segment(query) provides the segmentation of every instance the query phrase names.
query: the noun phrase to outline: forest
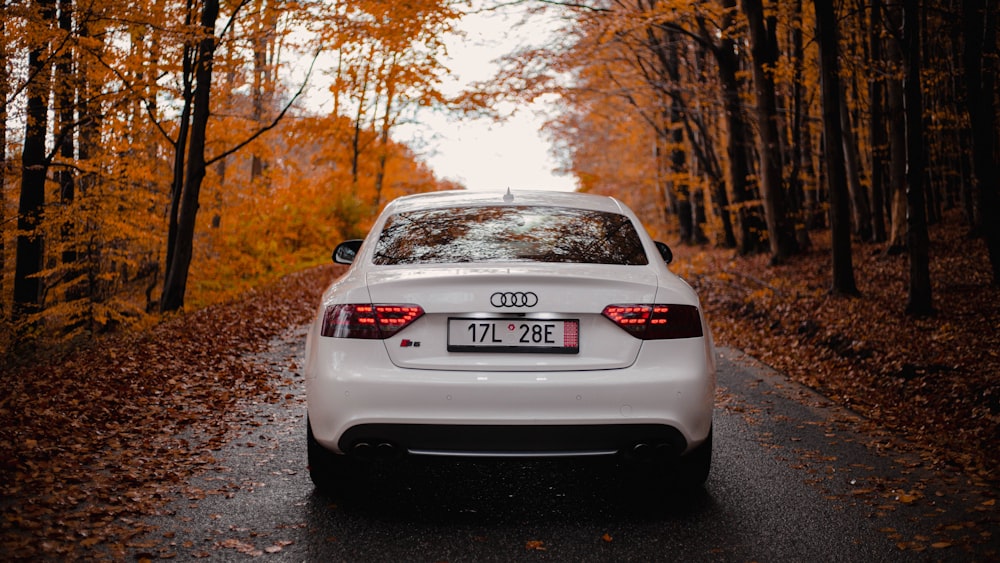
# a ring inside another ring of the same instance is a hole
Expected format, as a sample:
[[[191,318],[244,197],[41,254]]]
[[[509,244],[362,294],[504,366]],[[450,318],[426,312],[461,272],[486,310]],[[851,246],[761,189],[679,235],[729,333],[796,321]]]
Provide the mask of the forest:
[[[384,204],[400,195],[466,187],[440,178],[399,132],[430,110],[455,117],[507,119],[512,108],[546,107],[546,134],[560,168],[585,192],[613,195],[635,209],[652,235],[675,249],[672,269],[697,290],[722,358],[773,367],[781,393],[829,418],[815,427],[762,404],[759,408],[722,384],[716,390],[716,413],[757,425],[762,446],[844,518],[861,513],[907,557],[955,560],[995,556],[1000,473],[1000,107],[1000,1],[986,0],[0,0],[0,553],[16,560],[175,559],[185,540],[160,531],[147,543],[150,515],[165,514],[166,503],[271,489],[224,466],[223,444],[238,444],[260,472],[279,449],[260,425],[305,435],[301,356],[272,353],[276,342],[295,355],[323,287],[346,270],[329,259],[341,239],[362,237]],[[499,14],[534,40],[496,60],[496,76],[455,93],[449,61],[464,15]],[[834,443],[864,448],[900,466],[906,478],[768,431],[777,420]],[[251,555],[254,543],[277,540],[275,524],[229,531],[189,550],[194,557]],[[925,536],[878,525],[884,514],[908,509],[936,532]],[[289,460],[277,480],[307,479],[304,459]],[[321,500],[315,516],[330,521],[346,512]],[[560,558],[533,538],[521,554]],[[602,548],[626,544],[605,534],[591,539]],[[686,529],[691,519],[669,507],[665,515]],[[623,504],[628,526],[647,518]],[[294,546],[265,544],[269,555]],[[324,537],[304,522],[300,533]],[[834,480],[847,493],[831,496]],[[281,416],[261,417],[265,405]]]
[[[422,108],[503,118],[495,108],[545,99],[551,110],[546,128],[564,173],[575,176],[582,191],[614,195],[635,209],[655,236],[674,244],[727,250],[737,256],[764,256],[775,268],[809,251],[818,232],[831,238],[827,291],[836,295],[858,295],[852,246],[882,242],[883,254],[907,256],[906,313],[918,318],[934,313],[929,227],[955,212],[971,237],[985,241],[994,286],[1000,277],[1000,132],[997,101],[999,3],[992,0],[482,0],[184,0],[1,0],[0,55],[0,228],[0,349],[8,356],[44,343],[79,343],[105,333],[149,326],[167,315],[225,300],[294,271],[325,262],[337,240],[361,236],[384,203],[403,194],[463,187],[437,178],[414,149],[394,140],[394,129]],[[525,26],[539,13],[555,14],[563,25],[557,33],[504,57],[500,74],[454,97],[442,93],[448,38],[466,11],[520,8]],[[322,113],[302,102],[309,82],[328,84]]]

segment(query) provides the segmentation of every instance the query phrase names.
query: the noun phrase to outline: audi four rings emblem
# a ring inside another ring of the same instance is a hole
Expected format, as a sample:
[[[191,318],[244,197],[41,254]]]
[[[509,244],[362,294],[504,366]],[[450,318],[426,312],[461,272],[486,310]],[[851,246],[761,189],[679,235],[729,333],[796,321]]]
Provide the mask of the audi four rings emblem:
[[[538,302],[538,296],[533,292],[496,292],[491,295],[490,302],[494,307],[534,307]]]

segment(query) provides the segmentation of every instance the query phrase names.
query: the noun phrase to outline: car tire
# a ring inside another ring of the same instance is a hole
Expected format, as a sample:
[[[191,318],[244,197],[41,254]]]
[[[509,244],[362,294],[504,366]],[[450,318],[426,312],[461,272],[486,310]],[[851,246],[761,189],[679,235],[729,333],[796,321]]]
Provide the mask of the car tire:
[[[701,488],[707,480],[709,475],[712,461],[713,437],[713,430],[711,427],[705,441],[693,450],[679,458],[676,468],[676,484],[679,489],[690,490]]]
[[[363,473],[357,460],[330,451],[318,443],[313,434],[310,423],[307,416],[307,454],[309,474],[316,488],[323,493],[340,496],[351,490],[356,485],[356,481]]]

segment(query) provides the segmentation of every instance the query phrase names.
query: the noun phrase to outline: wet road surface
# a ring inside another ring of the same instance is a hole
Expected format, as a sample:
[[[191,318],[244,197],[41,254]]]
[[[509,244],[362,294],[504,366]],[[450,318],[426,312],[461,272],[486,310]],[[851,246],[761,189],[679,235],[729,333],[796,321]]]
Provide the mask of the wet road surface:
[[[997,492],[954,471],[934,470],[916,454],[900,447],[902,442],[733,350],[720,349],[718,406],[715,416],[715,446],[712,472],[704,490],[688,496],[671,493],[637,468],[606,459],[544,461],[412,459],[373,471],[347,502],[330,499],[314,491],[306,469],[304,387],[301,374],[301,330],[275,342],[271,351],[260,358],[280,378],[293,381],[282,404],[254,406],[254,422],[215,455],[218,465],[184,487],[178,499],[149,521],[157,530],[134,544],[130,556],[192,560],[367,561],[828,561],[997,560],[1000,537],[993,499]]]

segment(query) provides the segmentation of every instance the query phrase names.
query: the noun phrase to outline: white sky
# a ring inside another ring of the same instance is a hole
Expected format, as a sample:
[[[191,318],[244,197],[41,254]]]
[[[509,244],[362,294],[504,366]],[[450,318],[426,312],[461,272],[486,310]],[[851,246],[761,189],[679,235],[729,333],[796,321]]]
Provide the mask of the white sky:
[[[540,113],[550,109],[543,103],[536,103],[531,106],[519,108],[512,118],[499,123],[483,118],[479,119],[448,117],[437,112],[423,111],[418,115],[419,125],[403,125],[397,128],[395,137],[402,142],[407,142],[422,156],[438,177],[460,182],[470,189],[517,188],[532,188],[570,191],[577,187],[576,178],[555,174],[556,162],[550,153],[550,145],[540,130],[545,118]],[[511,30],[516,19],[496,14],[468,14],[459,25],[466,37],[453,37],[448,40],[448,56],[443,62],[454,74],[442,85],[446,94],[455,94],[473,81],[490,79],[496,70],[494,60],[531,40],[530,34],[547,33],[544,24],[525,30]]]
[[[558,165],[550,153],[550,144],[540,130],[544,121],[543,112],[553,110],[542,102],[518,109],[511,118],[497,123],[489,119],[447,115],[439,109],[419,108],[414,123],[400,123],[393,129],[392,138],[408,145],[434,172],[438,178],[455,181],[470,189],[545,189],[569,191],[577,188],[575,177],[558,175],[554,171]],[[520,17],[488,12],[467,14],[458,25],[465,35],[446,38],[448,56],[441,61],[452,73],[443,80],[442,89],[446,95],[456,95],[472,82],[490,79],[498,69],[493,60],[553,33],[554,19],[548,23],[533,18],[532,26],[514,29]],[[330,111],[331,102],[324,83],[328,78],[321,69],[335,66],[331,55],[321,55],[304,103],[313,111]],[[303,67],[295,73],[305,73]]]

